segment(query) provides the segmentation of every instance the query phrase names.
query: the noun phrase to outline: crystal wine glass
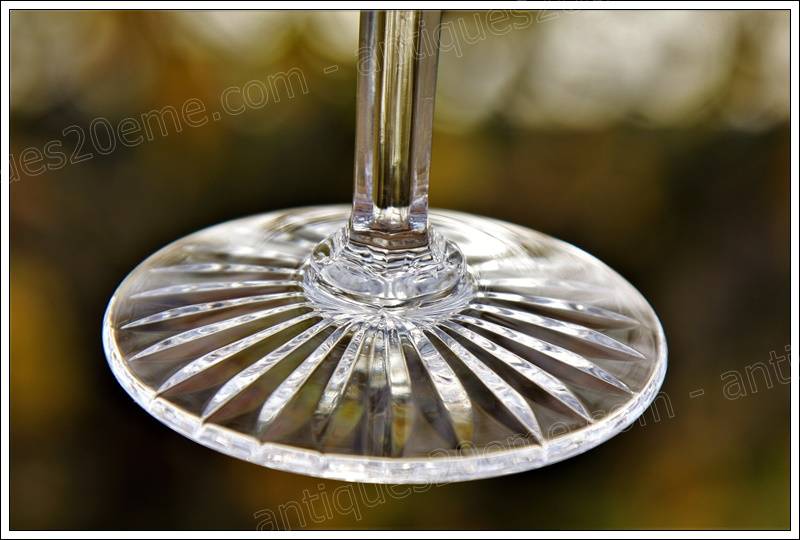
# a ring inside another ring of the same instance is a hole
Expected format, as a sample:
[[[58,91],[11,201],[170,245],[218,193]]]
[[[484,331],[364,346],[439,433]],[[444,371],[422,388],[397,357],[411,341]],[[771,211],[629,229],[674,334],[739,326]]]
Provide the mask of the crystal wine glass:
[[[109,303],[103,327],[105,349],[112,371],[128,393],[151,414],[181,434],[220,452],[269,467],[321,477],[377,483],[448,482],[501,475],[539,467],[581,453],[610,438],[632,423],[654,399],[666,371],[666,344],[659,321],[647,302],[630,284],[598,260],[572,246],[532,230],[484,217],[428,209],[428,185],[440,11],[384,11],[361,13],[353,207],[325,206],[280,211],[222,223],[178,240],[149,257],[124,280]]]

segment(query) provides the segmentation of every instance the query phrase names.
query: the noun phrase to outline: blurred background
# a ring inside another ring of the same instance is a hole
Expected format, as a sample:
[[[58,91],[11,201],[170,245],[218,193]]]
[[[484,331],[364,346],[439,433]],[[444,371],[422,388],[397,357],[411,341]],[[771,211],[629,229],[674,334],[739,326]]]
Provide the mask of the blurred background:
[[[448,12],[444,18],[432,166],[431,205],[499,218],[533,228],[576,244],[611,265],[643,292],[662,319],[670,349],[670,366],[660,399],[634,427],[589,453],[537,471],[502,478],[389,492],[269,470],[215,453],[176,434],[142,411],[116,383],[104,359],[99,330],[107,301],[126,273],[157,248],[192,231],[236,217],[295,206],[349,202],[351,191],[358,14],[351,12],[58,12],[14,10],[11,15],[11,153],[11,302],[11,527],[20,529],[523,528],[785,528],[789,526],[789,14],[781,11],[610,11]],[[306,497],[332,501],[321,519],[299,516],[291,507]]]

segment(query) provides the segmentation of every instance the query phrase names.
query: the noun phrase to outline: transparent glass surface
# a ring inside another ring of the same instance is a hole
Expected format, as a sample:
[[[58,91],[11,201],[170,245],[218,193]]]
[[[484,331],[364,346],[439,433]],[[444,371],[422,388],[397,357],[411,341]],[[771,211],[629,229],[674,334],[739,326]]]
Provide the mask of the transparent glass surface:
[[[532,469],[581,453],[623,430],[643,412],[658,392],[666,370],[666,345],[659,322],[649,305],[634,288],[600,261],[574,247],[537,232],[495,220],[447,211],[431,211],[429,217],[432,256],[412,250],[385,250],[372,246],[359,252],[363,265],[343,265],[336,242],[348,242],[350,207],[332,206],[287,210],[224,223],[183,238],[149,257],[125,279],[110,302],[104,323],[104,341],[109,362],[118,380],[137,402],[169,427],[215,450],[265,466],[322,477],[380,483],[422,483],[473,479]],[[361,274],[331,279],[329,273],[360,266]],[[439,275],[444,287],[429,286]],[[372,275],[383,278],[365,287]]]
[[[147,410],[177,431],[222,452],[274,468],[338,479],[391,483],[452,481],[499,475],[541,466],[589,449],[628,426],[653,399],[666,371],[666,348],[658,320],[641,295],[605,265],[576,249],[539,233],[489,219],[428,209],[429,170],[440,17],[439,11],[374,11],[361,14],[353,207],[324,207],[290,210],[229,222],[181,239],[149,258],[123,282],[109,305],[104,327],[105,346],[113,371],[127,391]]]

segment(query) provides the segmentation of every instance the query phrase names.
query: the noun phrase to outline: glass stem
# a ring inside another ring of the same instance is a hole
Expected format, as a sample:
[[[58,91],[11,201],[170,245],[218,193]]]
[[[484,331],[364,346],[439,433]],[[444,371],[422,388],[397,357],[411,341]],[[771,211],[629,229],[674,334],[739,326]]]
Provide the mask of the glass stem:
[[[439,45],[438,40],[441,11],[366,11],[361,13],[358,69],[354,199],[349,228],[352,241],[386,249],[405,249],[426,246],[428,242],[428,194],[432,123],[433,118]]]
[[[382,317],[390,311],[447,305],[455,299],[472,298],[474,285],[459,247],[428,226],[428,192],[439,33],[441,11],[368,11],[361,14],[358,74],[354,201],[349,224],[331,235],[315,247],[304,273],[304,291],[319,303],[332,305],[342,303],[349,309],[362,309]]]

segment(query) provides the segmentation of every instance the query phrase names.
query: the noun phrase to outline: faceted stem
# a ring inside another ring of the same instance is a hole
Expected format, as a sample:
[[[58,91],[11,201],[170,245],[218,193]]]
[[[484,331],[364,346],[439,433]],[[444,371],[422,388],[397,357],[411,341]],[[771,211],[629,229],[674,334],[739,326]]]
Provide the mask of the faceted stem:
[[[438,29],[441,11],[368,11],[361,14],[359,48],[354,201],[350,224],[350,237],[354,241],[388,249],[404,249],[428,245],[428,192],[431,139],[438,55]]]
[[[356,140],[354,204],[348,226],[332,234],[314,248],[305,270],[304,287],[307,295],[325,305],[344,301],[353,309],[363,309],[366,316],[385,315],[385,310],[403,310],[444,301],[457,293],[466,298],[474,295],[474,287],[462,254],[457,246],[428,226],[428,190],[432,124],[438,54],[440,11],[372,11],[361,14]]]

